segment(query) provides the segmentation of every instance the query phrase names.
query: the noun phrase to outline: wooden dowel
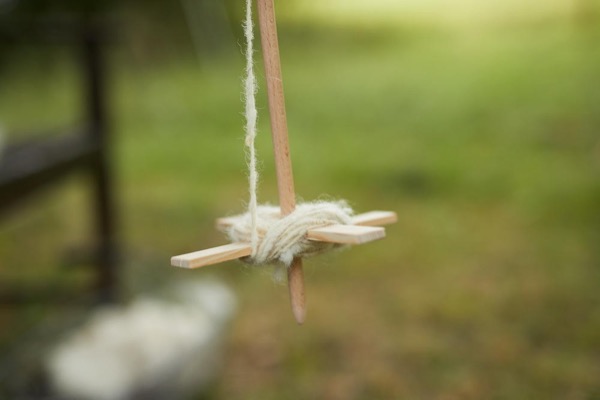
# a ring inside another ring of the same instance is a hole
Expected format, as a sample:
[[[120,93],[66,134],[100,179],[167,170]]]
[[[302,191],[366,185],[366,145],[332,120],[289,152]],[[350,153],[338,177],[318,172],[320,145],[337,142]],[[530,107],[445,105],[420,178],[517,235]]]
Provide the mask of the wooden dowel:
[[[274,4],[274,0],[257,0],[257,5],[261,37],[261,41],[267,86],[270,118],[276,168],[278,188],[281,211],[284,216],[290,213],[295,209],[295,194],[289,146],[283,87],[278,42]],[[297,322],[301,325],[304,321],[306,312],[302,260],[298,258],[293,260],[292,264],[288,272],[288,281],[292,310]]]
[[[302,259],[303,258],[294,258],[291,265],[288,270],[288,283],[292,312],[298,324],[303,324],[306,317],[306,305]]]

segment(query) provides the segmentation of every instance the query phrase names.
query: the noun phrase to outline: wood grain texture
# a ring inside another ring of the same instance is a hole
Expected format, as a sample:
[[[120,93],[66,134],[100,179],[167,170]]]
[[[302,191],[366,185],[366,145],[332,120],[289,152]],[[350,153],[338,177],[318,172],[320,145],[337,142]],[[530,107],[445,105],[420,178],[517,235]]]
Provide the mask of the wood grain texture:
[[[352,222],[354,225],[369,226],[375,226],[391,224],[397,222],[397,213],[390,211],[372,211],[357,215],[352,218]]]
[[[250,243],[233,243],[230,244],[185,254],[171,257],[171,265],[178,267],[192,269],[231,260],[238,258],[250,256],[252,251]],[[385,228],[353,225],[332,225],[330,226],[309,230],[306,237],[311,240],[342,244],[362,244],[385,237]]]
[[[275,12],[273,0],[257,0],[262,50],[266,79],[272,139],[275,159],[280,205],[283,216],[291,213],[295,207],[295,193],[289,143],[283,84],[278,43]]]
[[[192,269],[223,262],[252,255],[252,248],[250,244],[246,243],[232,243],[225,245],[216,247],[176,256],[171,258],[171,265],[177,267],[189,269]]]
[[[361,244],[380,239],[385,238],[385,229],[380,227],[373,227],[353,225],[330,225],[330,226],[309,230],[306,237],[311,240],[333,243],[346,244]]]
[[[302,258],[294,258],[292,264],[288,270],[288,283],[293,316],[298,324],[303,324],[306,318],[306,305]]]
[[[261,41],[266,78],[271,128],[277,175],[278,190],[281,210],[283,215],[291,213],[295,207],[295,193],[289,145],[285,107],[283,85],[280,61],[274,4],[274,0],[257,0],[259,23],[261,35]],[[303,324],[306,313],[302,259],[298,258],[293,260],[293,262],[288,273],[288,284],[292,309],[297,322]]]
[[[353,216],[352,221],[353,225],[368,226],[376,226],[392,224],[397,222],[397,216],[395,212],[389,211],[371,211]],[[222,232],[235,223],[235,217],[223,217],[217,219],[215,222],[215,227]]]

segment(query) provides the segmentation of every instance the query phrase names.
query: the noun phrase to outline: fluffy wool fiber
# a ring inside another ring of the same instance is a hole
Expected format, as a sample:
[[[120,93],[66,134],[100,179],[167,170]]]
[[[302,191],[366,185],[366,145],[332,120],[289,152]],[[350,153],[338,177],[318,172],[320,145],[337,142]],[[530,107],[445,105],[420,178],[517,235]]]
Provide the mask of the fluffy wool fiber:
[[[257,207],[257,226],[258,240],[251,256],[246,261],[252,264],[282,264],[289,266],[295,257],[307,257],[322,253],[341,246],[336,244],[307,240],[306,235],[308,230],[336,224],[351,224],[352,210],[344,201],[332,202],[319,201],[299,204],[292,213],[282,218],[278,207],[263,205]],[[251,242],[252,230],[252,219],[251,212],[232,217],[234,224],[227,228],[226,233],[232,242]]]
[[[218,371],[220,357],[221,341],[235,309],[235,298],[228,288],[216,282],[197,283],[187,282],[173,288],[175,299],[168,301],[148,298],[136,300],[127,307],[108,307],[95,312],[86,324],[66,338],[49,353],[47,360],[47,369],[50,381],[57,395],[66,398],[89,400],[121,400],[130,399],[141,392],[151,392],[165,395],[147,396],[139,395],[134,398],[181,398],[186,390],[194,390],[209,383]]]

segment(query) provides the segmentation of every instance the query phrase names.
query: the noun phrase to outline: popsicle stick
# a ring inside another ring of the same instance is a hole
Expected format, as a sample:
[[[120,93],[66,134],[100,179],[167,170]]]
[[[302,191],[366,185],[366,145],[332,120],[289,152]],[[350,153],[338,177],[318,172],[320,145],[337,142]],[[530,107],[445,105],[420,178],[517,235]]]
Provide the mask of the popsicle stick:
[[[228,228],[233,225],[236,219],[236,217],[220,217],[215,220],[215,228],[220,231],[224,231]]]
[[[250,243],[233,243],[225,245],[176,256],[171,258],[171,265],[178,267],[191,269],[219,263],[243,257],[250,256],[252,251]],[[362,244],[385,237],[385,232],[384,228],[353,225],[333,225],[309,230],[306,237],[310,240],[342,244]]]
[[[352,218],[352,222],[354,225],[369,226],[377,226],[391,224],[397,222],[397,216],[395,212],[389,211],[372,211],[357,215]]]
[[[250,256],[252,252],[252,248],[250,244],[246,243],[232,243],[225,245],[216,247],[176,256],[171,258],[171,265],[174,266],[188,269],[192,269],[236,259],[243,257]]]
[[[228,217],[221,217],[216,219],[215,222],[215,228],[220,231],[224,231],[235,223],[239,216],[230,216]],[[279,213],[281,212],[277,211],[272,214],[272,215],[279,218],[281,214]]]
[[[352,222],[354,225],[367,226],[378,226],[391,224],[397,222],[397,216],[395,212],[389,211],[372,211],[359,214],[352,218]],[[223,217],[217,219],[215,223],[216,228],[222,231],[233,225],[235,223],[236,217]]]
[[[282,215],[287,215],[295,209],[295,194],[289,146],[283,87],[278,42],[274,4],[274,0],[257,0],[257,5],[264,65],[266,78],[272,138],[274,150],[279,198]],[[288,283],[292,310],[297,322],[303,324],[306,313],[302,264],[301,258],[295,258],[288,272]]]
[[[330,225],[330,226],[309,230],[306,237],[311,240],[334,243],[345,244],[361,244],[380,239],[385,237],[385,229],[380,227],[372,227],[352,225]]]

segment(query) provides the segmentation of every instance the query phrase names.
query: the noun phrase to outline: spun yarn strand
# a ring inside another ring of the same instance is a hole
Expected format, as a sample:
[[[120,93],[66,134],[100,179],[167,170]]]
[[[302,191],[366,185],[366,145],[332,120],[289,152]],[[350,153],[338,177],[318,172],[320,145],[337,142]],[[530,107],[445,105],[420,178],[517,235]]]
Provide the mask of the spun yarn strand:
[[[246,9],[244,27],[244,33],[246,41],[245,58],[246,56],[246,66],[244,84],[245,114],[246,125],[245,126],[245,142],[248,166],[249,194],[248,211],[251,218],[251,231],[250,240],[253,255],[255,254],[258,246],[258,233],[257,226],[258,222],[257,205],[257,188],[259,175],[257,169],[257,161],[255,144],[255,140],[257,132],[257,120],[258,114],[256,106],[256,100],[257,84],[254,69],[253,55],[254,49],[254,33],[252,15],[252,0],[246,0]]]

